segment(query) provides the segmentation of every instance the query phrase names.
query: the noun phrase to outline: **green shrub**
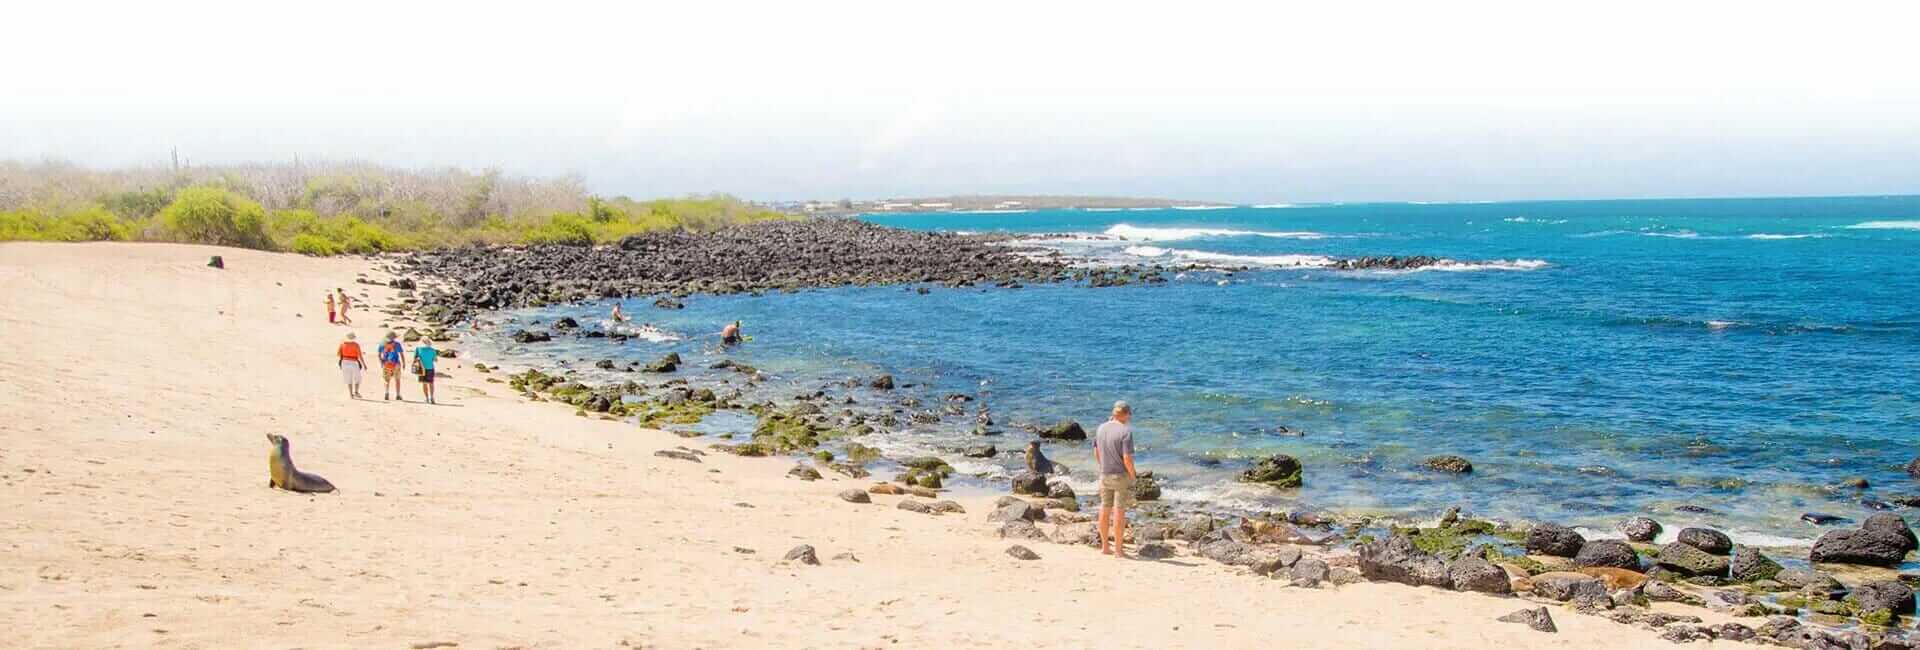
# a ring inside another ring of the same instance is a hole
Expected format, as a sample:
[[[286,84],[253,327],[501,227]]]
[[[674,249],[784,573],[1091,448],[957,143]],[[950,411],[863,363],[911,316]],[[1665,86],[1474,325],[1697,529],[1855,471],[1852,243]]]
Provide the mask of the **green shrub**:
[[[160,212],[161,221],[173,236],[188,242],[269,250],[274,247],[266,228],[267,215],[258,203],[223,189],[215,187],[190,187],[181,190],[172,203]]]
[[[118,241],[131,239],[135,230],[134,225],[97,206],[75,213],[50,217],[31,210],[0,212],[0,240],[81,242],[86,241]]]
[[[289,248],[294,252],[306,255],[319,256],[329,256],[338,255],[344,252],[342,247],[336,242],[321,235],[310,233],[302,233],[293,237]]]
[[[593,231],[590,221],[577,215],[567,214],[558,214],[551,217],[548,222],[529,231],[525,238],[527,244],[551,244],[577,246],[591,246],[594,242]]]

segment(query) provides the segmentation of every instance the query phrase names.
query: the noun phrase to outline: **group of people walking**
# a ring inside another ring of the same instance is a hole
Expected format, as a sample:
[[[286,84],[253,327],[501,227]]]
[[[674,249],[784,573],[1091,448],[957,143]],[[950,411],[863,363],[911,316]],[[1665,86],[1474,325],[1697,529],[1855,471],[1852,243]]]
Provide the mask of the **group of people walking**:
[[[396,332],[389,332],[376,350],[376,358],[380,361],[382,375],[383,399],[404,401],[402,365],[408,358]],[[337,361],[351,398],[360,399],[360,386],[366,367],[363,351],[354,333],[349,332],[338,348]],[[410,367],[420,386],[426,403],[435,404],[434,384],[439,351],[430,340],[424,340],[414,347]]]
[[[344,288],[337,288],[335,293],[328,293],[325,302],[330,324],[338,324],[351,325],[350,311],[353,304],[352,298],[344,292]]]

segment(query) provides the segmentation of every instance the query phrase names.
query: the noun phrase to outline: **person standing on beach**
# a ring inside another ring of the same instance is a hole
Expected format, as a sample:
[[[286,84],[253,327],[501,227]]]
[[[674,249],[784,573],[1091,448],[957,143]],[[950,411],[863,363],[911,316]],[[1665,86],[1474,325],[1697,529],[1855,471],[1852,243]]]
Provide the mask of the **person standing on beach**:
[[[326,307],[330,324],[337,324],[336,302],[333,293],[329,292],[326,297]]]
[[[360,399],[359,387],[365,364],[363,354],[359,344],[355,341],[356,337],[355,333],[349,332],[339,347],[337,353],[337,359],[343,378],[349,389],[350,399]]]
[[[401,373],[401,365],[404,358],[402,345],[396,333],[390,331],[386,334],[386,339],[378,349],[378,357],[382,367],[383,401],[389,399],[388,392],[391,388],[392,398],[404,401],[401,391],[402,382]]]
[[[1134,463],[1134,448],[1130,425],[1132,412],[1129,403],[1117,400],[1113,406],[1110,419],[1098,427],[1093,441],[1094,455],[1100,470],[1101,478],[1099,491],[1100,501],[1097,529],[1102,552],[1120,558],[1126,557],[1123,547],[1126,529],[1125,512],[1133,503],[1133,487],[1137,474]]]
[[[434,388],[435,374],[435,367],[439,351],[435,348],[430,340],[423,340],[415,349],[414,359],[417,369],[419,379],[426,403],[436,405]]]
[[[343,288],[337,288],[339,299],[340,323],[351,325],[352,323],[350,316],[351,298],[345,293]]]

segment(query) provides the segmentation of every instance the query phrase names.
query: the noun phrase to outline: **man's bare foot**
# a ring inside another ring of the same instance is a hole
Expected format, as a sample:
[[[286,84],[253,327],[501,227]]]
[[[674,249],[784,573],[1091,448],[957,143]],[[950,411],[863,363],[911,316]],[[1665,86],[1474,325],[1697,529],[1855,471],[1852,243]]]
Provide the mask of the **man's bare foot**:
[[[1123,550],[1117,550],[1111,554],[1117,559],[1131,559]]]
[[[1114,554],[1114,549],[1104,546],[1102,548],[1102,553],[1110,555]]]

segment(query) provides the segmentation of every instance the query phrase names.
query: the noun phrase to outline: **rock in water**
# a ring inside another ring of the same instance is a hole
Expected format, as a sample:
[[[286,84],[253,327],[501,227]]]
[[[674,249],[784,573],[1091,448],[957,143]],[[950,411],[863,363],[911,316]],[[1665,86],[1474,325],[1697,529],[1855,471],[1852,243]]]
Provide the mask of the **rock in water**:
[[[1463,474],[1470,473],[1474,470],[1472,464],[1463,457],[1455,455],[1441,455],[1427,458],[1422,464],[1426,469],[1448,473]]]
[[[1617,540],[1593,540],[1585,543],[1574,557],[1576,565],[1584,567],[1610,567],[1634,570],[1639,570],[1640,560],[1632,547],[1625,542]]]
[[[1903,467],[1908,475],[1914,478],[1920,478],[1920,457],[1916,457]]]
[[[1540,632],[1556,633],[1557,629],[1547,608],[1542,607],[1523,609],[1498,618],[1500,622],[1520,623]]]
[[[871,499],[867,492],[861,490],[856,488],[850,488],[839,493],[839,498],[851,503],[866,504],[871,503]]]
[[[1286,454],[1277,454],[1262,459],[1252,468],[1240,473],[1239,480],[1243,482],[1258,483],[1280,488],[1299,488],[1303,483],[1302,475],[1303,469],[1298,459]]]
[[[1077,421],[1063,420],[1051,427],[1039,431],[1038,434],[1041,438],[1067,440],[1085,440],[1087,436],[1086,432]]]
[[[1652,542],[1662,530],[1662,526],[1655,520],[1645,517],[1634,517],[1624,522],[1619,526],[1619,530],[1631,541],[1640,542]]]
[[[894,377],[889,374],[882,374],[870,379],[869,386],[877,390],[893,390],[895,386]]]
[[[1882,530],[1863,529],[1832,530],[1818,539],[1810,549],[1809,560],[1816,563],[1838,563],[1877,566],[1897,566],[1904,560],[1908,549],[1906,539],[1894,533]]]
[[[1585,539],[1572,529],[1555,524],[1545,523],[1534,526],[1528,533],[1524,547],[1529,553],[1559,557],[1575,557],[1586,543]]]
[[[1812,512],[1802,514],[1800,518],[1804,522],[1818,526],[1829,525],[1835,525],[1849,521],[1847,518],[1829,514]]]
[[[1883,580],[1863,584],[1853,589],[1845,599],[1855,605],[1863,613],[1883,610],[1895,615],[1912,614],[1915,608],[1915,594],[1911,588],[1895,580]]]
[[[1140,472],[1132,488],[1132,495],[1136,501],[1157,501],[1161,495],[1161,487],[1151,471]]]
[[[1714,555],[1726,555],[1732,550],[1732,541],[1728,536],[1717,530],[1706,528],[1690,527],[1680,531],[1676,538],[1679,543],[1685,544]]]
[[[1862,529],[1893,534],[1905,540],[1905,550],[1910,551],[1920,548],[1920,541],[1916,541],[1916,536],[1903,517],[1889,513],[1877,513],[1869,516],[1861,526]]]
[[[1006,551],[1008,555],[1021,560],[1036,560],[1041,559],[1039,555],[1026,547],[1019,545],[1014,545],[1009,547]]]
[[[1729,569],[1729,560],[1724,557],[1711,554],[1692,545],[1676,541],[1660,548],[1656,561],[1657,566],[1687,576],[1726,576]]]
[[[1782,571],[1781,565],[1751,547],[1745,546],[1735,546],[1729,564],[1729,577],[1735,581],[1750,582],[1772,579]]]
[[[1045,475],[1029,470],[1014,475],[1011,480],[1011,486],[1014,494],[1026,494],[1040,496],[1045,496],[1048,492],[1048,487]]]
[[[972,458],[991,458],[997,456],[997,450],[994,445],[988,444],[984,445],[975,445],[967,447],[963,452],[964,456]]]
[[[795,547],[786,554],[783,559],[787,561],[793,561],[808,565],[820,565],[815,549],[812,546],[803,544]]]

